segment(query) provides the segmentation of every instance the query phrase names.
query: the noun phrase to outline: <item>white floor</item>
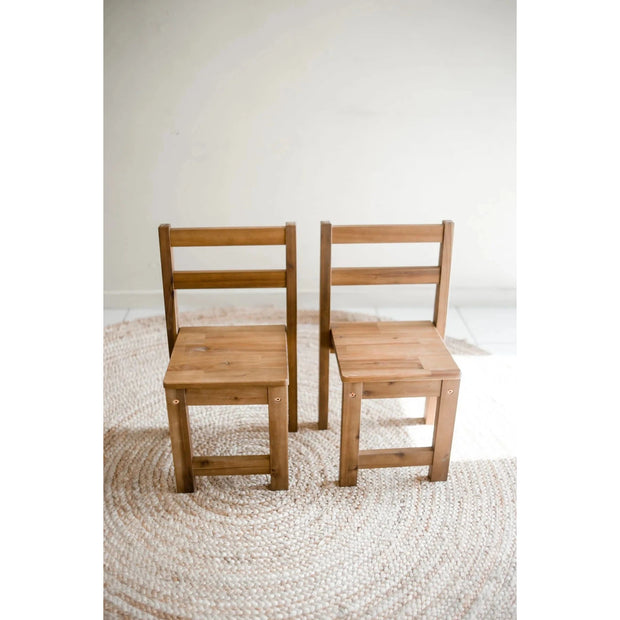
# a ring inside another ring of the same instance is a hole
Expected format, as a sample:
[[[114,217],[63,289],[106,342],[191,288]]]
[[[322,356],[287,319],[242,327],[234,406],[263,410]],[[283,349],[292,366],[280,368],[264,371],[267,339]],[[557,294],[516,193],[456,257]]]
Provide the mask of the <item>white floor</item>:
[[[493,354],[508,355],[516,355],[516,309],[512,307],[494,307],[454,306],[449,308],[447,324],[447,336],[465,340],[480,347]],[[389,307],[378,309],[374,307],[351,307],[338,309],[362,312],[377,316],[377,318],[399,320],[410,320],[429,319],[429,310],[420,308]],[[104,321],[105,325],[164,314],[162,309],[135,308],[128,309],[104,309]]]

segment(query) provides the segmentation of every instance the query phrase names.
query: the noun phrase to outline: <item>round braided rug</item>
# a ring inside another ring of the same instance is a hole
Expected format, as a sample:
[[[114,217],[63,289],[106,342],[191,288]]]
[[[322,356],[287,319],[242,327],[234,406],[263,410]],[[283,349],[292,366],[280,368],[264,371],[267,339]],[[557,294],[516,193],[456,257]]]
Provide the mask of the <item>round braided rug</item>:
[[[104,494],[104,605],[106,618],[491,618],[516,618],[515,531],[515,458],[476,458],[476,445],[495,441],[490,434],[468,442],[466,426],[488,424],[498,438],[504,431],[492,421],[507,416],[497,398],[467,397],[464,389],[469,375],[473,383],[476,364],[487,363],[480,373],[491,379],[490,356],[471,357],[483,352],[464,342],[447,340],[456,357],[464,372],[448,482],[429,483],[426,467],[362,470],[355,488],[337,486],[341,385],[332,355],[329,430],[316,430],[318,337],[315,312],[300,311],[298,331],[299,395],[299,432],[289,434],[290,490],[270,492],[268,475],[197,477],[194,494],[176,494],[162,378],[168,362],[165,326],[162,316],[109,326],[105,329]],[[266,406],[191,407],[190,420],[195,454],[268,453]],[[428,445],[429,430],[404,410],[400,399],[363,401],[360,448]],[[283,323],[284,315],[276,311],[221,310],[181,315],[181,324]]]

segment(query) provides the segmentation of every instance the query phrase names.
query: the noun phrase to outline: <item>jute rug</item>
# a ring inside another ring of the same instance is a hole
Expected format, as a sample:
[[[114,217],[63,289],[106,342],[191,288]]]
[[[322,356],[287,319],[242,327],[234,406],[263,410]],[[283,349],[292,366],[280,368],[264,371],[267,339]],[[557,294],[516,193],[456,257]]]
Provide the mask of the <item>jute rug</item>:
[[[362,470],[356,488],[337,487],[341,387],[335,363],[331,364],[329,430],[316,430],[318,335],[316,313],[301,311],[298,331],[300,431],[289,435],[290,491],[269,492],[269,476],[198,477],[195,494],[176,494],[162,379],[168,362],[164,318],[157,317],[109,326],[105,331],[104,496],[104,606],[106,618],[438,618],[516,618],[516,499],[513,415],[510,405],[513,361],[489,356],[466,342],[447,340],[463,372],[449,480],[443,483],[427,482],[427,467]],[[266,405],[237,407],[197,407],[189,409],[196,454],[268,453]],[[420,423],[421,399],[363,401],[360,448],[421,446],[429,442],[429,429]],[[264,322],[284,322],[283,314],[271,309],[257,313],[223,310],[182,315],[181,324]]]

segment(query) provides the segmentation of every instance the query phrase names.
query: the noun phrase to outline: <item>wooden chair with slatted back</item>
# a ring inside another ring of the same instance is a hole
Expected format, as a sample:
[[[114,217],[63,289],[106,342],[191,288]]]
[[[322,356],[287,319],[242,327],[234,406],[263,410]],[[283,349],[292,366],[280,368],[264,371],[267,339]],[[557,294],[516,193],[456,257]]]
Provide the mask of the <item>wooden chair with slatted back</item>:
[[[460,371],[444,344],[454,223],[444,220],[440,225],[421,225],[333,226],[328,222],[321,223],[319,395],[319,429],[326,429],[328,424],[329,352],[335,353],[343,386],[339,484],[343,486],[356,486],[358,469],[368,468],[430,465],[429,476],[431,481],[447,480],[460,379]],[[331,323],[331,287],[341,285],[398,284],[436,284],[433,321],[363,322]],[[427,447],[370,450],[359,450],[361,399],[409,397],[426,397],[425,422],[434,425],[432,445]],[[331,268],[331,244],[369,243],[404,243],[409,242],[439,242],[439,265],[427,267]]]
[[[159,236],[166,321],[170,360],[164,379],[177,492],[190,492],[194,491],[194,477],[201,475],[270,474],[272,490],[288,489],[288,452],[287,419],[289,431],[297,431],[297,366],[296,343],[297,310],[296,291],[296,228],[293,222],[280,227],[218,228],[171,228],[169,224],[159,226]],[[179,328],[176,293],[180,289],[210,289],[214,288],[286,288],[286,325],[208,326]],[[241,404],[267,404],[270,452],[264,455],[218,456],[193,456],[188,411],[188,405],[237,405]],[[174,271],[172,247],[219,246],[255,246],[260,245],[286,245],[286,269],[234,271]]]

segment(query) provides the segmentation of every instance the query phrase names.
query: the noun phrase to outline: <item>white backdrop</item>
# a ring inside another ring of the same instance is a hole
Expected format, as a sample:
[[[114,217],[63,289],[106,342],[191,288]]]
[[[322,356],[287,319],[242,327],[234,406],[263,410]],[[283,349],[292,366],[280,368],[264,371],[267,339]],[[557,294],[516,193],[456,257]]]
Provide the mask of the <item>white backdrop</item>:
[[[461,303],[513,302],[515,284],[515,5],[513,0],[352,0],[267,1],[105,0],[105,300],[107,307],[150,306],[162,299],[156,226],[165,221],[175,226],[279,225],[291,220],[298,223],[299,290],[306,299],[318,299],[319,221],[327,218],[335,224],[368,223],[430,223],[448,219],[456,221],[451,300]],[[282,250],[216,252],[209,249],[199,258],[212,268],[271,267],[282,261]],[[382,264],[415,264],[401,246],[391,255],[381,252]],[[373,264],[366,251],[351,251],[340,264]]]

